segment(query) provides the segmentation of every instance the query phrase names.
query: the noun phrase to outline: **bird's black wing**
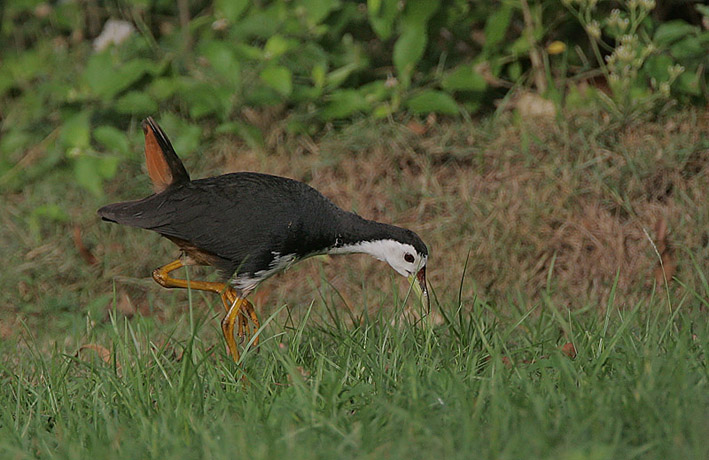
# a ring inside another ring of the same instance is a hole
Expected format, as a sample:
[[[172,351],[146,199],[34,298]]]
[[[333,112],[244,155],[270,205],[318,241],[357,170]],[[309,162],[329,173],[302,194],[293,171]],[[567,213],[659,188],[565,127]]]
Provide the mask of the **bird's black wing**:
[[[236,173],[190,182],[138,201],[109,205],[98,211],[104,219],[127,225],[152,230],[168,237],[179,238],[226,261],[220,268],[228,274],[237,273],[251,274],[268,269],[275,258],[291,254],[299,258],[323,248],[334,238],[326,232],[327,223],[341,211],[318,192],[303,183],[280,177],[254,173]]]

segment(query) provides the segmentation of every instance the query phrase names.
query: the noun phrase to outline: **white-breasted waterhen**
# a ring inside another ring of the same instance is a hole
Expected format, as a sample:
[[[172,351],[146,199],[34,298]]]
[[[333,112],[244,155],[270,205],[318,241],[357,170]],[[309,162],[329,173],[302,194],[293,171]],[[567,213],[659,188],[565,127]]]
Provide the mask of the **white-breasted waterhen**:
[[[397,273],[409,277],[416,291],[428,301],[426,279],[427,247],[414,231],[365,219],[353,213],[344,211],[310,186],[292,179],[253,172],[239,172],[197,180],[191,179],[164,132],[151,117],[141,123],[145,134],[145,150],[147,169],[156,193],[141,200],[111,204],[97,210],[103,220],[154,231],[171,240],[182,250],[182,257],[152,272],[156,282],[167,288],[188,288],[219,293],[227,313],[221,325],[231,355],[236,362],[240,357],[234,337],[234,327],[238,319],[238,336],[250,335],[248,320],[252,321],[255,332],[259,330],[259,321],[252,305],[246,298],[259,283],[297,261],[319,254],[365,253],[387,262]],[[187,265],[205,265],[217,267],[227,282],[190,281],[169,276],[172,271]],[[258,337],[254,337],[254,346],[258,345]]]

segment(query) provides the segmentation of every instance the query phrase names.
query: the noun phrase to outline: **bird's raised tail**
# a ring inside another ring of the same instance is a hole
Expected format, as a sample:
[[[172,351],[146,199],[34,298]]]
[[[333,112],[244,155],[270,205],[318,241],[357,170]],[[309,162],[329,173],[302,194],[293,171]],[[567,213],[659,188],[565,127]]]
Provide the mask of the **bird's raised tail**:
[[[145,136],[145,149],[146,163],[149,176],[153,184],[154,192],[158,194],[170,187],[191,181],[190,177],[181,161],[174,150],[166,134],[152,118],[149,117],[141,123]],[[98,213],[104,220],[142,228],[149,228],[155,224],[152,214],[146,212],[145,203],[157,198],[157,194],[140,200],[110,204],[99,209]],[[148,210],[153,209],[147,205]]]
[[[145,136],[145,148],[146,164],[149,176],[152,182],[155,193],[159,193],[168,188],[169,186],[190,181],[190,177],[181,161],[174,150],[166,134],[152,118],[153,117],[149,117],[142,122],[142,126]]]

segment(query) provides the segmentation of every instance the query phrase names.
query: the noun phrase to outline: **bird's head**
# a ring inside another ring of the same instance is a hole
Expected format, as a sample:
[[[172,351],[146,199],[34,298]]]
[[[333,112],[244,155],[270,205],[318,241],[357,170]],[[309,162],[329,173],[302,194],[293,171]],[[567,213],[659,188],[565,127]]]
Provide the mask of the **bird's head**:
[[[429,307],[430,305],[426,280],[426,267],[428,255],[427,248],[422,243],[418,249],[414,246],[408,243],[394,241],[390,246],[386,254],[386,262],[397,272],[403,276],[407,277],[418,295]]]
[[[420,298],[429,306],[430,304],[426,280],[426,269],[428,254],[428,249],[421,239],[412,231],[395,227],[396,231],[392,232],[393,238],[389,238],[371,242],[372,247],[367,252],[389,264],[396,272],[403,276],[408,277],[414,289]]]
[[[368,238],[360,239],[353,243],[339,244],[326,251],[331,254],[365,253],[386,262],[398,273],[403,276],[408,277],[415,291],[426,305],[430,307],[426,278],[426,268],[428,256],[428,249],[421,239],[413,231],[395,226],[368,221],[368,224],[375,224],[375,230]]]

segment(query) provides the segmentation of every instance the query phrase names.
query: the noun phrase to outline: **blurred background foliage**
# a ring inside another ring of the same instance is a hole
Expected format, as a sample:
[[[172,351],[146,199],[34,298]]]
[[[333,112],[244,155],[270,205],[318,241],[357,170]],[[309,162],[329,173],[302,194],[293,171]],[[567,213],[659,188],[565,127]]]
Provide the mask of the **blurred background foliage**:
[[[141,118],[160,113],[160,121],[183,156],[195,151],[204,140],[219,135],[235,135],[254,148],[261,148],[270,123],[279,122],[291,133],[315,136],[355,118],[399,119],[422,116],[466,117],[495,110],[498,103],[530,89],[554,104],[556,114],[565,108],[597,103],[621,124],[653,116],[676,105],[707,104],[707,65],[709,61],[709,7],[686,0],[613,2],[592,0],[517,0],[485,2],[458,0],[291,0],[255,1],[121,0],[109,2],[90,0],[6,0],[0,3],[0,190],[14,190],[59,167],[72,171],[76,182],[93,195],[101,197],[103,181],[113,178],[122,159],[139,151],[143,136],[138,128]],[[45,209],[47,216],[62,220],[60,209]]]

